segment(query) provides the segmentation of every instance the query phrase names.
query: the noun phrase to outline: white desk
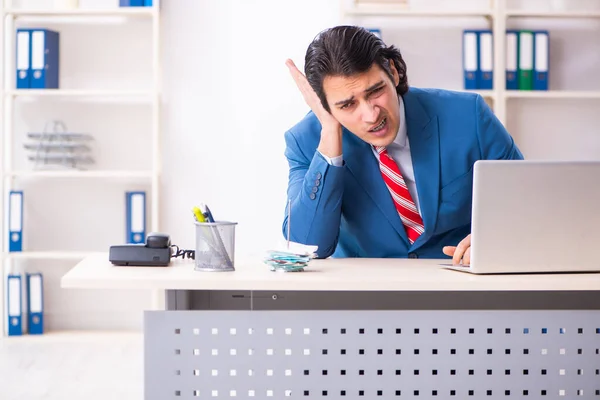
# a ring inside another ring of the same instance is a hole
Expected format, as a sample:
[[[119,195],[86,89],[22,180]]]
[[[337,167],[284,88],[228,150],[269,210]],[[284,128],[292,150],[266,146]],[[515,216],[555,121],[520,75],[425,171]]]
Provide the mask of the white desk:
[[[106,253],[85,258],[62,278],[63,288],[108,288],[166,290],[166,311],[145,311],[145,399],[248,398],[342,398],[347,399],[400,398],[501,398],[526,396],[530,399],[571,398],[600,398],[600,274],[550,274],[477,276],[441,268],[448,260],[350,259],[313,260],[305,273],[275,273],[259,260],[237,260],[235,272],[196,272],[192,262],[174,261],[170,267],[117,267],[110,264]]]
[[[286,290],[349,291],[537,291],[541,290],[570,291],[600,290],[600,274],[552,274],[479,276],[443,268],[440,264],[447,264],[448,260],[379,259],[340,259],[312,260],[304,273],[274,273],[259,259],[236,260],[236,272],[201,272],[193,270],[193,261],[173,261],[170,267],[123,267],[113,266],[104,252],[85,258],[62,278],[62,288],[103,288],[171,290]]]

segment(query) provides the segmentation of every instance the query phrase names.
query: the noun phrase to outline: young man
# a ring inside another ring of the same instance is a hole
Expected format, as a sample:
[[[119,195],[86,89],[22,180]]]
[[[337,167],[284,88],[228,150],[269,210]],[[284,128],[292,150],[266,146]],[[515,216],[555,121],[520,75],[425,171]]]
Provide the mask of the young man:
[[[419,89],[408,86],[405,63],[395,46],[387,46],[377,37],[361,27],[340,26],[321,32],[308,47],[305,60],[305,77],[289,59],[286,64],[311,111],[285,134],[286,147],[285,154],[289,163],[288,197],[291,203],[290,239],[303,244],[318,245],[318,257],[382,257],[441,258],[445,255],[452,256],[454,263],[469,264],[473,164],[479,159],[523,159],[522,155],[509,134],[479,95],[434,89]],[[287,216],[283,224],[283,233],[287,235]]]

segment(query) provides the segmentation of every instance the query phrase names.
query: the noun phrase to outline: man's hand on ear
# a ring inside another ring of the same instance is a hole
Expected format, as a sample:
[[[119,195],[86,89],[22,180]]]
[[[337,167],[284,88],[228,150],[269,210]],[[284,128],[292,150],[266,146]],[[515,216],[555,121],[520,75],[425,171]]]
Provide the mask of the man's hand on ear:
[[[305,101],[321,123],[321,140],[318,149],[321,153],[329,157],[336,157],[342,155],[342,129],[341,125],[323,106],[318,96],[311,86],[303,73],[297,68],[292,60],[288,59],[286,64],[293,78]]]

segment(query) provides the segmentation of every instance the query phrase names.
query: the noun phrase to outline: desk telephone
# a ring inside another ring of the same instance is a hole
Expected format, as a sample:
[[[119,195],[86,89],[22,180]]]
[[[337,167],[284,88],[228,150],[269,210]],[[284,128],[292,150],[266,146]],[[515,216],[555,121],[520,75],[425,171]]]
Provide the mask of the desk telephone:
[[[109,261],[115,265],[124,266],[165,266],[169,265],[172,254],[171,241],[169,235],[164,233],[153,232],[148,234],[145,244],[134,244],[116,245],[110,246],[109,257]]]

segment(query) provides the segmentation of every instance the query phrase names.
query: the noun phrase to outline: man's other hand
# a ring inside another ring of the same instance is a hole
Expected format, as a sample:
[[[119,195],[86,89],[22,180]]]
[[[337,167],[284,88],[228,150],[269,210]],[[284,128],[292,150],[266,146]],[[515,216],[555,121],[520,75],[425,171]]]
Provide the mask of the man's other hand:
[[[462,240],[457,246],[446,246],[442,249],[444,254],[452,257],[452,262],[454,265],[461,264],[466,265],[470,265],[470,258],[471,238],[471,234],[470,234]]]

